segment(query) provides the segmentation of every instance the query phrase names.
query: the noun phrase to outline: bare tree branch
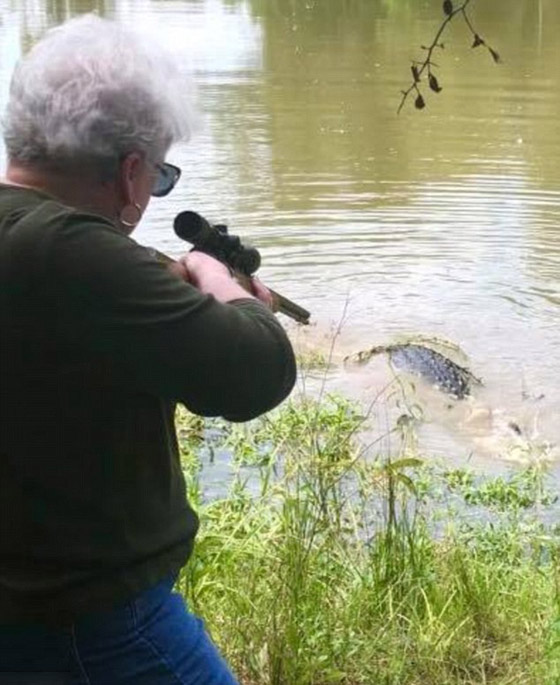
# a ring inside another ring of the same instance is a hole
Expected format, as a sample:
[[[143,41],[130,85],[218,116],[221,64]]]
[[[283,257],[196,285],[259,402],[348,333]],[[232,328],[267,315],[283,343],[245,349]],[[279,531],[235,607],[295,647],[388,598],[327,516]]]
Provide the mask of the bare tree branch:
[[[416,109],[424,109],[426,102],[418,84],[421,82],[423,73],[427,71],[429,89],[438,94],[442,89],[432,69],[438,66],[431,60],[435,49],[444,49],[444,45],[440,40],[448,25],[457,15],[461,15],[473,38],[472,49],[483,45],[489,51],[495,63],[501,62],[500,55],[485,41],[475,29],[466,11],[471,0],[463,0],[462,4],[455,8],[451,0],[443,0],[443,10],[445,17],[429,46],[421,46],[426,52],[426,58],[421,62],[413,61],[411,66],[412,82],[408,89],[401,91],[402,97],[397,112],[399,114],[411,92],[416,92],[415,105]]]

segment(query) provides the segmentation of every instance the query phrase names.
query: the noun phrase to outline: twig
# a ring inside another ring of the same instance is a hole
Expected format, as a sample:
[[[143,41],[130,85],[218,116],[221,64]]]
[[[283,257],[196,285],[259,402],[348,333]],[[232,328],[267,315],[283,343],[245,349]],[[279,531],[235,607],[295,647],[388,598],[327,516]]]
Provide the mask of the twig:
[[[413,61],[411,67],[413,80],[408,89],[401,91],[402,97],[397,112],[399,114],[411,92],[416,92],[415,107],[422,110],[425,106],[425,100],[418,85],[427,69],[429,88],[434,92],[439,93],[442,89],[432,70],[437,66],[432,60],[432,56],[436,48],[444,49],[444,45],[440,40],[446,28],[456,15],[460,14],[464,20],[473,37],[472,49],[483,45],[488,49],[495,63],[501,62],[500,55],[486,42],[474,28],[466,10],[472,0],[464,0],[460,6],[454,8],[451,0],[443,0],[443,10],[445,17],[436,34],[430,46],[421,46],[427,53],[423,62]]]

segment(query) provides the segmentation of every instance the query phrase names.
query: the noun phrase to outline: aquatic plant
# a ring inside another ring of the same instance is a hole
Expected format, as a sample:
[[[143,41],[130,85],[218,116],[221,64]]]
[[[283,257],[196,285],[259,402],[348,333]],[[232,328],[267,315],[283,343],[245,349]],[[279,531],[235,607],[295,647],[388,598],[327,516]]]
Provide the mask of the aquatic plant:
[[[181,448],[191,466],[185,469],[190,492],[196,489],[201,528],[193,559],[182,572],[178,585],[193,609],[201,613],[245,685],[386,684],[395,685],[500,684],[553,685],[554,661],[559,651],[560,535],[536,516],[534,503],[541,509],[554,506],[540,474],[530,471],[499,481],[430,465],[417,452],[416,442],[409,437],[416,423],[402,420],[391,429],[393,453],[378,453],[379,441],[362,439],[380,430],[367,411],[343,398],[325,393],[323,400],[292,401],[272,414],[241,428],[213,422],[209,426],[222,446],[234,452],[229,490],[222,496],[207,500],[199,470],[192,466],[193,431],[181,433]],[[184,413],[177,418],[179,427],[189,418]]]

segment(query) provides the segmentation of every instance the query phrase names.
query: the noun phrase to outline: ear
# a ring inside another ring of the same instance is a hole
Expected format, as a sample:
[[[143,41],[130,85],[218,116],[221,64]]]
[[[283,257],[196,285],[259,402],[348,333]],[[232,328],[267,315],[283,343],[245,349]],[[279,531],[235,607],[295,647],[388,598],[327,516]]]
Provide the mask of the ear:
[[[121,161],[117,170],[116,185],[116,189],[124,206],[132,204],[137,201],[137,193],[135,193],[135,184],[143,166],[143,156],[139,153],[133,152],[126,155]]]

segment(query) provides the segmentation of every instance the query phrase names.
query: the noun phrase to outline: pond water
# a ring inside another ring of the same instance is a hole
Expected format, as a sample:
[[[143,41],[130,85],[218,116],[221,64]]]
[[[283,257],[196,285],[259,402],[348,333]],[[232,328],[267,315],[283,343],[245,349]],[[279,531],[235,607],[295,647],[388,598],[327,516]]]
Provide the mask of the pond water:
[[[503,57],[496,65],[485,47],[471,48],[472,36],[460,17],[452,22],[434,59],[442,93],[436,94],[423,85],[427,106],[420,112],[410,98],[397,116],[401,91],[411,84],[410,60],[423,58],[422,44],[429,44],[443,18],[438,0],[0,0],[0,105],[4,103],[14,61],[49,27],[88,10],[155,32],[195,73],[203,115],[200,129],[192,142],[175,147],[168,159],[184,168],[181,183],[169,198],[154,201],[135,237],[174,256],[185,249],[171,229],[174,215],[189,208],[214,221],[222,221],[262,250],[261,280],[311,311],[313,324],[303,331],[286,322],[299,346],[328,353],[335,334],[335,367],[328,375],[329,388],[367,399],[377,396],[389,373],[381,361],[350,371],[338,364],[344,355],[407,335],[428,335],[453,341],[468,355],[470,368],[486,382],[475,401],[456,407],[428,389],[420,389],[429,420],[420,431],[425,449],[460,460],[473,459],[491,466],[505,458],[502,434],[515,441],[507,425],[514,420],[531,439],[560,444],[560,230],[560,42],[560,3],[554,0],[471,0],[470,17],[479,34]]]

